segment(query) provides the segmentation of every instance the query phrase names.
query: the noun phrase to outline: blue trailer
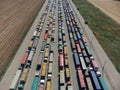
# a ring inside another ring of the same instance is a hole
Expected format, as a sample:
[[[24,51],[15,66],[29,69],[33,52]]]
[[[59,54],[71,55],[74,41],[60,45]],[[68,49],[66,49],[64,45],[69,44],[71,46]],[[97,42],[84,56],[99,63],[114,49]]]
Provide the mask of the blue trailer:
[[[77,35],[77,39],[80,40],[81,38],[81,37],[78,31],[76,34]]]
[[[81,66],[80,65],[79,56],[78,58],[78,53],[74,52],[73,55],[76,68],[77,67]]]
[[[72,32],[71,28],[72,27],[68,26],[68,32]]]
[[[85,57],[86,66],[89,66],[90,62],[90,61],[89,57]]]
[[[41,53],[44,52],[45,47],[46,43],[47,42],[43,41],[41,47],[40,51]]]
[[[76,41],[77,41],[77,37],[75,33],[73,33],[74,39]]]
[[[83,50],[82,53],[84,57],[87,57],[87,54],[85,50]]]
[[[75,32],[74,27],[71,27],[73,34]]]
[[[53,53],[54,49],[54,42],[51,43],[50,52]]]
[[[102,89],[99,82],[96,74],[94,70],[93,69],[89,69],[89,74],[93,84],[94,88],[94,90],[102,90]]]

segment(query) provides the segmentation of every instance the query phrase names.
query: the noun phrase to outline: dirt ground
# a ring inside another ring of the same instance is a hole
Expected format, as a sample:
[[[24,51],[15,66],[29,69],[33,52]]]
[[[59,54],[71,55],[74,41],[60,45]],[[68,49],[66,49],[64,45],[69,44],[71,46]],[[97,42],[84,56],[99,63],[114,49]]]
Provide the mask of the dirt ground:
[[[109,16],[113,19],[120,24],[120,1],[118,0],[87,0],[90,2],[95,6],[97,7]]]
[[[36,14],[39,10],[42,5],[43,0],[0,0],[0,76],[3,72],[4,68],[9,64],[6,63],[10,62],[7,60],[10,60],[11,56],[15,50],[15,49],[20,43],[23,37],[27,31],[31,24]]]

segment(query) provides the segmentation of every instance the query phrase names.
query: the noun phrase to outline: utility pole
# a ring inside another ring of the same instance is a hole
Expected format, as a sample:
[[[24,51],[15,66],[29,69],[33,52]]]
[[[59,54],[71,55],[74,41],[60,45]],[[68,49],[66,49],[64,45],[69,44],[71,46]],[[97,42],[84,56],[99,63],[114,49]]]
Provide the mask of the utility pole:
[[[106,61],[105,61],[103,66],[102,69],[102,77],[103,75],[104,70],[106,63]]]
[[[93,35],[90,41],[90,50],[92,47]]]
[[[85,24],[83,28],[83,33],[84,33],[86,26],[88,23],[86,20],[85,23],[83,24]]]

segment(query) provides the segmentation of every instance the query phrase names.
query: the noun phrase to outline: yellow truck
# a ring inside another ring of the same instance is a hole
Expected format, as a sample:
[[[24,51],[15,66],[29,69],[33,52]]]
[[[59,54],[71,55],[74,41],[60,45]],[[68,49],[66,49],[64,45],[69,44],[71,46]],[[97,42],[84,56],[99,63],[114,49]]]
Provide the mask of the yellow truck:
[[[21,84],[25,84],[25,83],[27,79],[27,77],[29,70],[28,68],[24,68],[24,69],[20,78],[20,82]]]
[[[69,81],[70,79],[70,72],[69,68],[65,68],[65,69],[66,81]]]

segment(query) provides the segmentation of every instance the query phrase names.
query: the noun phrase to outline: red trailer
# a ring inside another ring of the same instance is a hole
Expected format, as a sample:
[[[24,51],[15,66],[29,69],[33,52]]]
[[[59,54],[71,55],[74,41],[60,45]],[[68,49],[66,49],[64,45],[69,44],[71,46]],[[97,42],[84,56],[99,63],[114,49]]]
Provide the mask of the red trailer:
[[[44,34],[44,40],[46,40],[48,35],[48,33],[46,31]]]
[[[63,59],[63,53],[60,53],[59,56],[59,65],[60,69],[63,69],[63,64],[64,66]]]
[[[25,52],[25,53],[21,61],[21,66],[23,66],[23,68],[26,63],[29,53],[30,52]]]
[[[87,39],[83,36],[82,35],[82,39],[84,43],[87,43]]]
[[[97,71],[98,70],[98,66],[95,60],[92,60],[92,65],[94,70]]]
[[[81,49],[79,44],[76,44],[76,47],[79,54],[81,53]]]
[[[86,87],[86,86],[83,74],[81,69],[77,69],[78,77],[78,79],[80,86],[81,89],[85,89]]]

